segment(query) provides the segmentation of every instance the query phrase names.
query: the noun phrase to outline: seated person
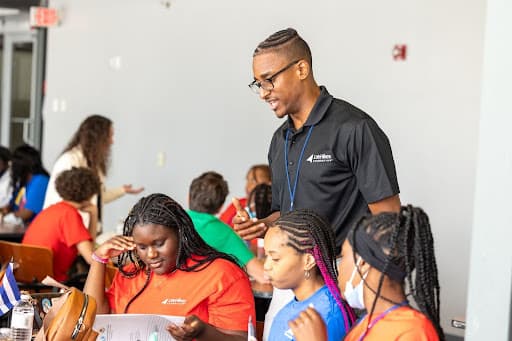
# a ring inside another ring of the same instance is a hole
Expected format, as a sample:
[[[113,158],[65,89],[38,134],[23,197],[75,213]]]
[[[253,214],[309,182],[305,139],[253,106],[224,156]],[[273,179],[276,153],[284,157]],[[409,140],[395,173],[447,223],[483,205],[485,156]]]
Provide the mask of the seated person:
[[[270,185],[271,183],[271,175],[269,166],[265,164],[259,164],[257,165],[253,165],[249,170],[246,176],[246,183],[245,187],[246,197],[237,199],[242,207],[247,207],[247,198],[252,191],[256,185],[264,183]],[[231,202],[228,207],[220,214],[220,220],[232,227],[233,227],[233,219],[237,213],[236,207]]]
[[[263,183],[254,187],[247,198],[245,210],[246,210],[250,218],[262,219],[267,217],[272,213],[271,209],[272,197],[272,189],[270,184]],[[257,250],[257,258],[264,258],[264,247],[263,238],[255,238],[250,241],[245,242],[250,243],[250,248],[253,250]]]
[[[249,214],[249,217],[252,218],[262,219],[268,216],[272,213],[271,209],[272,197],[272,189],[270,184],[263,183],[254,187],[254,188],[250,193],[247,199],[246,205],[246,209]]]
[[[295,297],[278,312],[273,319],[268,340],[295,340],[296,334],[291,331],[288,322],[296,318],[300,313],[309,306],[313,306],[327,326],[328,341],[338,341],[343,339],[355,320],[355,316],[352,310],[342,298],[337,285],[337,273],[335,264],[336,252],[333,230],[326,221],[311,210],[301,209],[289,212],[283,215],[270,226],[265,236],[265,252],[267,256],[264,267],[265,273],[274,287],[281,289],[292,289]]]
[[[64,281],[68,279],[67,273],[79,253],[89,265],[92,260],[93,242],[96,236],[97,212],[96,206],[89,201],[100,189],[99,178],[89,168],[73,168],[60,173],[56,180],[56,189],[63,200],[44,209],[32,222],[25,233],[22,243],[32,245],[47,247],[53,250],[53,260],[54,276],[57,281]],[[88,212],[91,217],[88,228],[84,226],[79,210]]]
[[[0,145],[0,208],[8,206],[12,196],[12,188],[10,166],[11,154],[10,150]]]
[[[247,340],[247,327],[250,316],[254,322],[255,310],[254,301],[248,277],[231,256],[217,251],[205,243],[197,233],[190,218],[182,207],[171,198],[163,194],[153,194],[139,200],[125,219],[123,235],[113,237],[98,247],[93,254],[93,260],[83,292],[95,297],[97,304],[97,313],[139,313],[187,316],[183,325],[169,324],[168,329],[172,336],[180,340]],[[118,257],[119,272],[115,277],[110,288],[105,292],[104,283],[106,263],[111,257]]]
[[[22,145],[14,150],[11,162],[11,175],[14,192],[10,204],[2,209],[4,214],[11,212],[15,218],[19,218],[19,222],[29,224],[33,219],[42,209],[47,186],[49,179],[49,175],[43,166],[39,151],[28,145]]]
[[[345,298],[352,307],[360,309],[365,308],[368,312],[350,331],[344,340],[445,340],[439,317],[439,300],[440,294],[432,233],[427,215],[419,208],[411,206],[401,207],[400,213],[383,213],[360,220],[350,231],[342,247],[341,260],[339,267],[339,284]],[[289,324],[295,335],[300,335],[296,340],[325,340],[325,326],[314,309],[308,308],[294,321]],[[404,292],[406,285],[420,309],[411,307]]]
[[[192,181],[189,190],[189,204],[190,210],[187,211],[193,222],[196,230],[206,243],[217,250],[234,256],[240,265],[246,267],[248,273],[259,282],[264,283],[266,282],[263,275],[263,265],[254,255],[243,240],[227,225],[215,217],[222,206],[228,193],[228,185],[221,175],[215,172],[206,172],[201,175]]]

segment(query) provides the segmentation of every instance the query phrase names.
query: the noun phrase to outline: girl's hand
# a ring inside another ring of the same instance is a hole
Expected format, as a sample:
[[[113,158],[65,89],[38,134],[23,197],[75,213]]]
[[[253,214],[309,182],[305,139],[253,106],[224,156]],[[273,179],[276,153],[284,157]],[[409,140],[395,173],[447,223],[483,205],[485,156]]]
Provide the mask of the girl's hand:
[[[327,333],[325,324],[322,318],[314,308],[309,307],[305,310],[301,312],[299,316],[294,320],[290,321],[288,324],[292,331],[294,336],[297,341],[308,341],[312,340],[319,341],[327,341]]]
[[[93,252],[99,257],[102,258],[110,258],[115,257],[125,252],[129,251],[134,250],[136,246],[133,241],[133,237],[129,236],[123,236],[119,235],[113,237],[102,244]]]
[[[180,326],[175,325],[177,324],[172,323],[167,326],[168,331],[176,340],[181,341],[188,341],[192,340],[196,338],[203,332],[207,325],[195,315],[190,315],[185,318],[184,323]]]

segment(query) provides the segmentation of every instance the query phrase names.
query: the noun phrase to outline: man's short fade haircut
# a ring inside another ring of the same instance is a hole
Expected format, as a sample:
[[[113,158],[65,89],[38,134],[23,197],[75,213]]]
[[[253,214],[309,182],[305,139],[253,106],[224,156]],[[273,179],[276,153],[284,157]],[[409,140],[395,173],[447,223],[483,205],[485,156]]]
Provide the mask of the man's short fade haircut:
[[[216,214],[223,205],[227,195],[229,193],[228,184],[220,174],[212,171],[202,174],[193,180],[190,186],[189,193],[189,206],[191,210],[204,213]]]
[[[82,167],[73,167],[72,169],[61,172],[55,182],[56,189],[58,193],[64,200],[69,201],[78,202],[78,203],[89,200],[95,195],[99,193],[101,184],[98,177],[91,169]]]
[[[274,33],[260,43],[254,51],[253,57],[264,53],[268,53],[272,52],[286,56],[290,61],[303,59],[307,61],[312,68],[312,56],[311,51],[307,43],[299,35],[295,29],[291,28],[286,28],[288,29],[281,30]]]

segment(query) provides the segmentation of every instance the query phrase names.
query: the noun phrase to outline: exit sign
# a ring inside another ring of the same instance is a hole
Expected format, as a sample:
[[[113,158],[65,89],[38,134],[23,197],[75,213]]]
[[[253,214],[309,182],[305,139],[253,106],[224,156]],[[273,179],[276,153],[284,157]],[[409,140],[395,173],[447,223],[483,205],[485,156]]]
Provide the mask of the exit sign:
[[[56,9],[52,8],[40,7],[30,7],[30,23],[31,27],[53,27],[58,25],[59,21],[58,13]]]

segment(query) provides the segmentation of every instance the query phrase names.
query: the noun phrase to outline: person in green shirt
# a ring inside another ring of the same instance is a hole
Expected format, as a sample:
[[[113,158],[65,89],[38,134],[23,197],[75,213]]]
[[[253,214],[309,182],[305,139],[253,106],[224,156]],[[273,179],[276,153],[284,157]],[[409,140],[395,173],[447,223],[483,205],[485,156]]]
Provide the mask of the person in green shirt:
[[[248,247],[246,243],[238,236],[234,230],[216,217],[215,215],[219,213],[229,191],[227,183],[221,175],[215,172],[211,171],[202,174],[193,180],[189,189],[189,209],[187,212],[191,218],[196,230],[206,243],[217,250],[231,255],[235,257],[240,266],[245,267],[249,275],[259,282],[268,284],[268,280],[264,277],[262,261],[258,260]]]

